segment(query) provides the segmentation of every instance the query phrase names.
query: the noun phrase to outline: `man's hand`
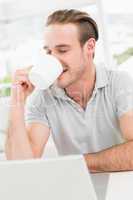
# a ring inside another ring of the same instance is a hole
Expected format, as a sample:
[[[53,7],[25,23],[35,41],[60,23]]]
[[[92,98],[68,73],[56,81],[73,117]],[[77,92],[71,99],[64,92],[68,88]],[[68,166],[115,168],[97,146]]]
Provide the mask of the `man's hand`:
[[[11,100],[14,105],[20,104],[24,104],[28,96],[33,92],[34,88],[34,87],[29,80],[28,75],[30,70],[32,66],[29,67],[25,69],[22,69],[16,70],[15,74],[14,74],[12,82],[11,95]]]
[[[6,141],[5,146],[5,151],[7,159],[11,160],[18,159],[27,159],[40,158],[43,152],[44,147],[48,139],[49,135],[50,132],[48,127],[39,123],[32,123],[26,126],[25,121],[24,113],[25,109],[24,105],[27,97],[31,94],[34,89],[33,85],[29,82],[28,75],[30,67],[29,68],[20,70],[17,70],[15,74],[14,74],[12,87],[11,92],[11,102],[12,106],[10,108],[10,114],[9,127],[7,133]]]

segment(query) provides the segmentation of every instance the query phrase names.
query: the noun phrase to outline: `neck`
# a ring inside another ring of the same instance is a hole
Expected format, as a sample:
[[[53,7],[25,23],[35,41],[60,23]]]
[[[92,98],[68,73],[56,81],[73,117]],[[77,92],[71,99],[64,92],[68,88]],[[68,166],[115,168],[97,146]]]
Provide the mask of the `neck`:
[[[94,63],[90,68],[89,66],[89,70],[86,71],[82,77],[78,81],[66,88],[65,89],[66,92],[68,96],[74,100],[76,102],[84,109],[86,108],[86,105],[88,101],[92,95],[95,85],[96,75]]]

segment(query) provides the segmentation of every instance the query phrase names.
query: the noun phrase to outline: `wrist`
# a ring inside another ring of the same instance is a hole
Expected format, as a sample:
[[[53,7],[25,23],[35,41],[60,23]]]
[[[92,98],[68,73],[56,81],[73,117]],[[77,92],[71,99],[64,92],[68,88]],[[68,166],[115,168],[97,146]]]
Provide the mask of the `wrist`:
[[[96,160],[95,156],[96,158],[95,153],[87,153],[89,154],[84,154],[84,158],[87,166],[89,170],[93,173],[98,172],[96,168]]]
[[[25,104],[27,96],[26,96],[25,92],[24,92],[22,87],[21,84],[12,84],[11,91],[11,105],[14,107],[20,106]]]

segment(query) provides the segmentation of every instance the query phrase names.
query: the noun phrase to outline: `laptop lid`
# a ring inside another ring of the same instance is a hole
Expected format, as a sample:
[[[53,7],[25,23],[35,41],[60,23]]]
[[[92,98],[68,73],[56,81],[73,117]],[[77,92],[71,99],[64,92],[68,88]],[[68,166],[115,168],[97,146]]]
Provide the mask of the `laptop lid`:
[[[75,156],[70,156],[60,157],[52,159],[38,160],[12,161],[8,161],[0,162],[0,199],[5,200],[45,200],[43,199],[50,200],[96,200],[96,196],[90,176],[84,160],[82,156],[78,155],[73,155]]]

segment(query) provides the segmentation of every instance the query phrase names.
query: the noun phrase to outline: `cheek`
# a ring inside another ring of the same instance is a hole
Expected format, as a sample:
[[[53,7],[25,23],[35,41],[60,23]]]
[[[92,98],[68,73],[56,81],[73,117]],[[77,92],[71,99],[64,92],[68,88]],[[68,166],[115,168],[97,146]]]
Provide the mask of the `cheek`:
[[[64,67],[67,67],[70,73],[71,73],[78,71],[82,71],[83,69],[84,64],[85,66],[83,55],[80,54],[82,53],[76,53],[74,54],[69,54],[65,55],[62,59],[62,63]]]
[[[84,70],[84,66],[85,66],[83,58],[78,57],[74,59],[73,62],[72,64],[71,62],[72,69],[75,71],[83,71]]]

